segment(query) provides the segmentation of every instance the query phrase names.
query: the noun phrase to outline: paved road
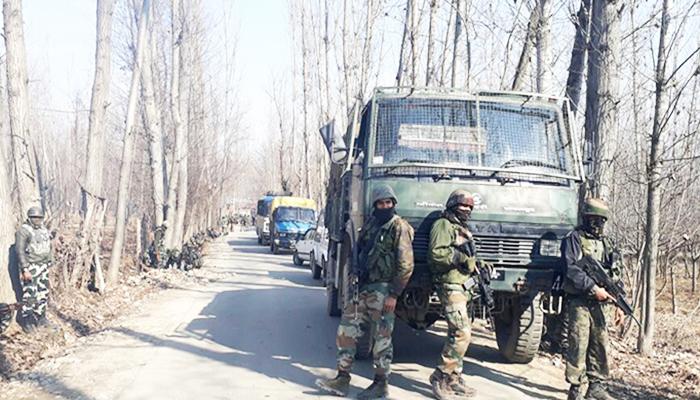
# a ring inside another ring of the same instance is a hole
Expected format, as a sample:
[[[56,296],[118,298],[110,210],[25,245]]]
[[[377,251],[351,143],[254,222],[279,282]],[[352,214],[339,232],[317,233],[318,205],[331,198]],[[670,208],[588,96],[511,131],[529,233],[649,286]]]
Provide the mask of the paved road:
[[[335,359],[334,335],[339,320],[325,315],[325,290],[318,281],[312,280],[308,267],[294,267],[290,255],[272,255],[266,248],[257,246],[253,232],[231,234],[213,243],[204,267],[211,271],[212,282],[208,285],[169,290],[158,295],[141,314],[124,321],[113,328],[82,341],[65,356],[42,362],[36,370],[0,393],[1,399],[169,399],[287,399],[326,398],[314,388],[313,382],[319,376],[332,376]],[[479,391],[477,399],[562,399],[566,397],[563,372],[545,359],[538,359],[527,365],[513,365],[502,362],[488,331],[477,327],[465,363],[466,380]],[[396,324],[394,373],[391,378],[391,399],[418,399],[432,396],[427,380],[442,345],[445,327],[439,325],[429,332],[416,332],[401,323]],[[352,396],[370,383],[372,372],[370,362],[358,362],[352,382]]]

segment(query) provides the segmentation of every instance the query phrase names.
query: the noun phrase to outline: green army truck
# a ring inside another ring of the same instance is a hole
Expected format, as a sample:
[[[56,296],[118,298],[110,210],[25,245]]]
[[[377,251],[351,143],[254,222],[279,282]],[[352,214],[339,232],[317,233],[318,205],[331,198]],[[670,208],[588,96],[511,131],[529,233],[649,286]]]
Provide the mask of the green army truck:
[[[553,286],[561,271],[560,242],[577,221],[578,187],[582,180],[583,168],[566,100],[537,94],[505,92],[468,92],[442,88],[394,88],[376,88],[371,99],[363,108],[355,108],[345,135],[336,132],[332,122],[320,129],[332,161],[325,220],[330,233],[326,279],[328,313],[335,317],[351,298],[349,275],[353,257],[352,250],[360,228],[372,211],[369,196],[376,185],[389,184],[398,196],[397,212],[415,228],[414,248],[415,272],[398,302],[397,316],[415,329],[425,329],[441,317],[441,307],[433,289],[427,261],[430,226],[439,217],[450,192],[459,188],[470,191],[476,203],[469,226],[474,235],[478,257],[495,265],[491,286],[495,293],[496,306],[492,313],[499,350],[509,361],[526,363],[532,360],[540,344],[544,314],[561,312],[561,299],[554,294]],[[369,336],[359,347],[360,351],[370,352]],[[471,307],[477,315],[485,311],[477,303]]]

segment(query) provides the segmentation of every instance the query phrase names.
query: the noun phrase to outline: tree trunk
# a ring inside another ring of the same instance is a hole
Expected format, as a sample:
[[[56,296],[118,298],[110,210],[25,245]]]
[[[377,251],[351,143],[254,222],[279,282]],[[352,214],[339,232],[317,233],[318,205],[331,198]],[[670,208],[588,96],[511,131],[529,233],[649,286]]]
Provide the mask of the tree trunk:
[[[189,39],[187,36],[186,19],[181,13],[181,5],[180,0],[172,0],[173,24],[179,23],[179,34],[174,38],[172,50],[173,54],[171,98],[171,110],[173,118],[173,126],[175,133],[175,155],[176,159],[174,165],[178,172],[177,200],[170,246],[172,248],[180,248],[184,227],[184,219],[186,210],[188,181],[187,160],[188,147],[187,130],[183,120],[182,112],[183,108],[182,97],[186,89],[185,80],[185,42]],[[174,34],[178,31],[173,29]]]
[[[84,271],[88,270],[90,265],[95,259],[99,259],[100,238],[103,226],[96,218],[104,212],[104,197],[102,193],[102,185],[104,157],[106,112],[109,105],[112,19],[114,4],[113,0],[98,0],[96,10],[96,37],[95,70],[90,109],[85,165],[85,177],[80,191],[81,213],[83,217],[81,224],[81,236],[79,248],[70,277],[69,283],[74,287],[81,281]]]
[[[427,48],[426,72],[425,83],[426,86],[430,86],[434,73],[433,47],[434,23],[436,13],[438,8],[437,4],[437,0],[430,0],[429,3],[430,11],[428,27]]]
[[[406,0],[406,11],[404,23],[404,27],[403,31],[402,38],[399,55],[399,64],[397,73],[396,78],[396,85],[401,87],[403,78],[404,64],[404,57],[406,42],[408,36],[409,28],[409,22],[413,0]]]
[[[461,34],[462,26],[462,19],[460,11],[460,0],[454,0],[455,16],[455,28],[453,40],[453,49],[451,67],[451,86],[452,88],[456,87],[456,76],[458,48],[459,38]]]
[[[537,71],[536,76],[536,92],[549,94],[551,88],[551,73],[550,69],[551,57],[551,28],[550,24],[551,10],[551,0],[538,0],[536,5],[539,14],[538,27],[536,34]]]
[[[14,217],[16,214],[13,209],[13,204],[11,194],[10,177],[3,151],[0,148],[0,214],[4,219],[4,223],[0,224],[0,302],[13,303],[17,299],[13,290],[12,280],[18,279],[18,272],[14,265],[10,266],[10,250],[14,240]]]
[[[171,7],[172,11],[171,24],[172,43],[171,50],[172,54],[171,71],[171,94],[170,105],[173,118],[173,129],[175,132],[175,143],[173,153],[173,159],[168,188],[167,206],[165,220],[167,227],[165,238],[166,247],[171,248],[175,247],[177,206],[177,200],[180,166],[183,153],[182,147],[187,145],[183,141],[181,124],[182,124],[179,108],[180,86],[181,41],[183,40],[182,23],[180,15],[180,0],[172,0]]]
[[[117,202],[116,223],[114,238],[107,279],[109,285],[115,285],[118,280],[124,241],[127,218],[127,206],[129,190],[129,183],[131,176],[131,169],[136,131],[134,127],[139,95],[139,83],[141,76],[141,70],[143,66],[143,57],[147,36],[150,0],[143,0],[138,25],[135,59],[132,73],[126,117],[124,143],[120,173]]]
[[[659,228],[661,195],[661,138],[663,131],[662,118],[665,101],[666,89],[666,37],[670,20],[669,4],[670,0],[663,0],[662,13],[655,77],[655,102],[654,115],[647,174],[646,245],[644,255],[644,264],[646,281],[645,290],[645,312],[643,318],[643,328],[640,335],[639,348],[640,353],[644,355],[651,355],[653,351],[653,346],[655,330],[656,279],[656,272],[658,261],[658,252],[660,232]]]
[[[577,21],[575,24],[576,31],[570,61],[566,89],[566,96],[570,102],[571,110],[575,115],[578,111],[586,59],[590,28],[590,20],[591,0],[582,0],[577,16]]]
[[[308,121],[308,74],[307,59],[306,36],[306,11],[306,7],[302,4],[301,15],[301,35],[302,57],[302,114],[302,124],[304,147],[303,151],[304,155],[304,164],[303,168],[304,174],[304,191],[305,197],[310,198],[311,194],[310,169],[309,154],[310,141],[307,123]]]
[[[153,48],[152,32],[149,28],[149,44],[144,51],[144,62],[141,71],[141,82],[143,95],[144,111],[144,124],[146,128],[149,145],[150,166],[152,178],[152,200],[154,207],[154,211],[153,225],[160,226],[164,221],[164,190],[163,163],[163,150],[162,143],[163,137],[159,112],[155,99],[154,88],[154,83],[152,71],[153,64],[152,60]]]
[[[612,159],[610,138],[615,138],[616,112],[618,97],[618,72],[617,59],[619,55],[619,19],[617,7],[617,0],[606,0],[593,2],[591,26],[591,39],[589,55],[585,123],[585,137],[588,157],[592,160],[589,172],[589,189],[592,196],[608,200],[612,181]]]
[[[20,0],[3,0],[4,32],[6,55],[7,89],[12,150],[14,170],[14,175],[19,211],[18,216],[24,215],[29,207],[41,205],[36,169],[37,167],[32,136],[29,131],[28,118],[28,85],[26,54],[23,29],[22,5]]]
[[[539,8],[537,4],[532,9],[528,22],[525,37],[523,41],[523,46],[516,69],[512,86],[512,90],[517,91],[523,90],[524,81],[529,67],[532,47],[534,43],[539,21]]]

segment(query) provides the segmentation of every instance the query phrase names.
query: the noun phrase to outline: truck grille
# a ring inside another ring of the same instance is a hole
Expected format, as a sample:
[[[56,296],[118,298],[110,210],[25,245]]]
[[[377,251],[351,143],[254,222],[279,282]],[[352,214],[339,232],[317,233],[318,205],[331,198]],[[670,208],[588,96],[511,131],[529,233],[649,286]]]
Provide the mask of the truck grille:
[[[530,263],[533,255],[533,250],[535,243],[534,239],[523,237],[505,237],[495,236],[475,235],[475,240],[478,254],[481,259],[492,263],[504,265],[526,265]],[[413,243],[415,263],[427,263],[427,255],[429,240],[429,230],[425,229],[416,229]]]
[[[532,257],[535,240],[528,238],[489,236],[475,236],[475,239],[478,255],[486,261],[499,264],[514,265],[522,265],[529,264]]]

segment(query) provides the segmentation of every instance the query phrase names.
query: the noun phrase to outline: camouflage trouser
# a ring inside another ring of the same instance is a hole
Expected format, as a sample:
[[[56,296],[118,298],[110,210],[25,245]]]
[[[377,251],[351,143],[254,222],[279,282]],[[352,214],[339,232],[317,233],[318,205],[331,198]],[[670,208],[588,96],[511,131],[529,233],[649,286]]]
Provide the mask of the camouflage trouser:
[[[336,337],[338,370],[350,372],[356,352],[357,341],[362,337],[365,332],[369,332],[373,340],[373,357],[375,374],[389,376],[393,354],[392,335],[395,319],[394,313],[383,313],[384,301],[389,295],[388,283],[377,283],[364,286],[359,294],[359,303],[357,307],[357,319],[355,312],[355,306],[352,302],[348,302],[343,311]]]
[[[49,291],[49,278],[48,274],[49,264],[29,264],[28,269],[32,277],[31,281],[21,281],[23,291],[22,300],[24,302],[21,313],[23,319],[31,317],[42,318],[45,314]]]
[[[448,374],[456,373],[461,374],[463,367],[463,359],[468,347],[471,337],[471,322],[467,310],[467,305],[471,297],[461,286],[444,284],[437,287],[437,292],[443,307],[444,314],[448,327],[447,340],[441,352],[441,358],[438,367],[443,373]]]
[[[589,380],[603,381],[608,378],[609,372],[607,351],[608,347],[607,321],[610,316],[610,306],[582,298],[570,298],[567,305],[568,331],[568,348],[566,354],[566,370],[565,375],[568,383],[578,385],[585,383]]]

